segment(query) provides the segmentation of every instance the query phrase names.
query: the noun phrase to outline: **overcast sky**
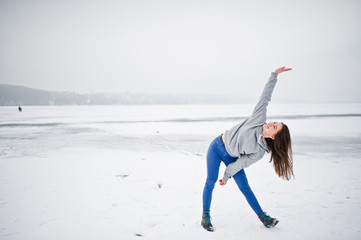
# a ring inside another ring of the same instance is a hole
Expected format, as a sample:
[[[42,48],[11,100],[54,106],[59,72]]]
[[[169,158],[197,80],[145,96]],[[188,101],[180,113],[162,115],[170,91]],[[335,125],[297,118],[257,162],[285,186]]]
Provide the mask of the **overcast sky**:
[[[0,83],[19,85],[47,90],[83,92],[124,92],[218,94],[241,95],[257,99],[271,71],[281,66],[293,67],[293,71],[281,74],[273,98],[280,101],[305,100],[309,102],[361,102],[361,0],[296,1],[288,0],[282,1],[268,0],[258,1],[198,0],[160,1],[156,0],[102,1],[64,1],[0,0]]]

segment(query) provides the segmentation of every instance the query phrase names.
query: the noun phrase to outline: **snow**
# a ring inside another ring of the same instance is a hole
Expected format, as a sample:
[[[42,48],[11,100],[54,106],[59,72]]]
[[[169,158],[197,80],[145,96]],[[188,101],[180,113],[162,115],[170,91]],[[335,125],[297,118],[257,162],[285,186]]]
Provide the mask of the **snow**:
[[[41,239],[236,239],[361,239],[360,216],[361,177],[359,173],[361,148],[361,116],[281,118],[287,116],[330,114],[361,114],[361,104],[283,105],[270,105],[268,116],[277,116],[275,120],[285,122],[291,130],[294,152],[296,178],[288,182],[278,178],[268,160],[270,155],[245,170],[248,180],[263,209],[281,221],[273,230],[263,227],[232,179],[226,186],[216,186],[213,195],[211,214],[215,232],[206,232],[200,225],[202,209],[202,192],[206,176],[205,157],[209,142],[239,121],[228,117],[245,117],[252,112],[252,105],[192,105],[164,106],[63,106],[23,107],[23,112],[17,112],[17,107],[0,107],[0,240]],[[225,168],[221,165],[220,177]]]

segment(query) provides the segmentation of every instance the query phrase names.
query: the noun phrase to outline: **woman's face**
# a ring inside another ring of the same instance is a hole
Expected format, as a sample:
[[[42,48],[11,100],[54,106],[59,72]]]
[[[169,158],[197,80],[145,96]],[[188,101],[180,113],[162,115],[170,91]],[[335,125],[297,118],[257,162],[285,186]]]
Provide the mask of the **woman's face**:
[[[264,137],[269,137],[273,139],[274,139],[278,132],[282,130],[283,124],[279,122],[270,122],[268,123],[263,125],[263,133]]]

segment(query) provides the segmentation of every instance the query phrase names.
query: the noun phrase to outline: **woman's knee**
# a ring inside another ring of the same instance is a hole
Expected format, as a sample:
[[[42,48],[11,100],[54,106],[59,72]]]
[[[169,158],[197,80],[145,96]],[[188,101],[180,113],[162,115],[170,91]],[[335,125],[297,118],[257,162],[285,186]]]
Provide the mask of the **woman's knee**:
[[[244,186],[239,186],[240,191],[244,194],[250,193],[253,192],[251,188],[249,187],[251,186],[246,185]]]
[[[215,186],[217,179],[211,178],[207,178],[205,186],[206,189],[213,190]]]
[[[234,180],[235,180],[239,188],[242,192],[245,192],[252,191],[248,183],[247,179],[244,175],[240,174],[238,176],[234,176]]]

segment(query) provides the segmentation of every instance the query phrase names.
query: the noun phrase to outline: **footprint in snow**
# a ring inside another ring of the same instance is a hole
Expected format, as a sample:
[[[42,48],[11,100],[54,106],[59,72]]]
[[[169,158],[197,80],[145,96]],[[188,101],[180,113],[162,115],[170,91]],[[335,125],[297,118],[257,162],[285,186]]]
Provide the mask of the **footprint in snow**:
[[[115,177],[119,177],[124,178],[130,176],[126,174],[117,174],[119,175],[115,175]]]

